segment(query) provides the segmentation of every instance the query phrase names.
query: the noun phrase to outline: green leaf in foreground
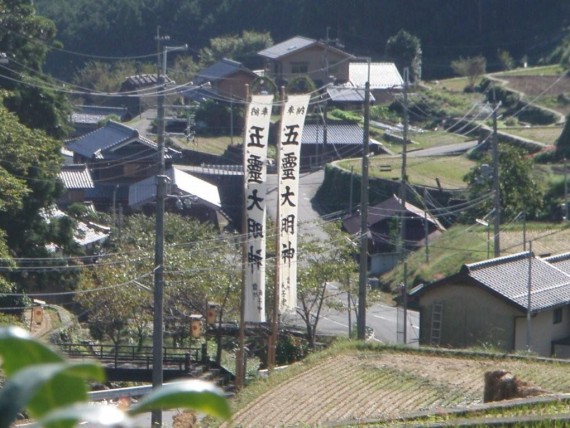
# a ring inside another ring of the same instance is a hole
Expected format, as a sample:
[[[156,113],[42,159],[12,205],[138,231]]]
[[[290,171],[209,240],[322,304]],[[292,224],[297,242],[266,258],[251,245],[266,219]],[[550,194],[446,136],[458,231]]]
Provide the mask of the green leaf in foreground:
[[[22,369],[18,371],[10,377],[0,392],[0,427],[8,427],[15,419],[19,411],[26,407],[30,410],[32,416],[37,417],[41,416],[53,409],[63,405],[86,399],[87,393],[84,379],[91,379],[102,380],[104,376],[102,368],[94,364],[81,363],[75,364],[62,362],[58,363],[39,364]]]
[[[5,328],[0,328],[0,356],[3,361],[3,368],[7,376],[11,375],[15,372],[23,368],[33,364],[62,362],[65,360],[52,350],[32,337],[28,332],[21,328],[17,327],[7,327]]]
[[[104,427],[120,426],[122,428],[134,427],[134,421],[122,411],[112,406],[86,403],[78,403],[70,406],[64,407],[51,412],[38,422],[38,426],[49,428],[66,424],[73,424],[74,426],[81,422],[85,422]]]
[[[229,419],[231,415],[229,404],[221,389],[210,383],[198,380],[189,380],[186,381],[167,384],[151,393],[129,409],[128,413],[134,415],[158,409],[191,409],[222,419]]]

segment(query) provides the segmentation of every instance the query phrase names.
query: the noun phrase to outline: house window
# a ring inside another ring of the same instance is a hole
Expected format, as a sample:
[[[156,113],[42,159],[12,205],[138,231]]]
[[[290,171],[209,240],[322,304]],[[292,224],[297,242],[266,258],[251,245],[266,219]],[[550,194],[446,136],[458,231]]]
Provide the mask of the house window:
[[[291,63],[291,72],[294,74],[306,74],[308,71],[308,63],[304,62],[295,62]]]
[[[563,308],[558,308],[554,310],[553,315],[553,324],[557,324],[562,322],[563,310]]]

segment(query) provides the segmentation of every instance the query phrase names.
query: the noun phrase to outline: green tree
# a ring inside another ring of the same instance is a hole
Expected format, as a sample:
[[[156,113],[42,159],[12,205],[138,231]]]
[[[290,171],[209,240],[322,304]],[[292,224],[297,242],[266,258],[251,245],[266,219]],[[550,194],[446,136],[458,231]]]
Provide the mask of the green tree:
[[[182,345],[188,337],[188,316],[197,313],[206,316],[208,301],[219,304],[219,320],[226,316],[237,318],[239,303],[239,287],[241,283],[241,262],[232,237],[221,236],[209,226],[175,214],[168,213],[165,217],[164,290],[166,330],[174,346]],[[140,345],[148,333],[148,326],[152,316],[152,292],[153,282],[155,225],[153,217],[136,214],[127,218],[120,237],[109,250],[113,252],[115,261],[111,263],[102,262],[83,272],[80,285],[81,293],[75,298],[88,312],[88,321],[92,331],[100,340],[109,339],[117,344],[128,338],[136,338]],[[217,266],[226,266],[222,270]]]
[[[511,70],[514,66],[515,61],[514,60],[512,56],[507,50],[499,49],[497,52],[497,58],[499,61],[503,70]]]
[[[421,80],[422,62],[422,57],[421,42],[419,38],[402,29],[397,34],[392,36],[387,40],[386,47],[386,53],[389,57],[393,58],[396,65],[401,72],[407,67],[409,68],[410,76],[410,81],[415,82]]]
[[[239,35],[229,35],[217,37],[211,39],[208,47],[203,48],[200,53],[201,62],[202,66],[208,66],[224,58],[232,59],[239,62],[250,68],[258,68],[262,66],[262,60],[256,53],[274,44],[269,32],[260,33],[252,31],[244,31]]]
[[[468,81],[467,90],[473,90],[479,78],[485,74],[486,70],[486,60],[484,56],[479,55],[474,57],[460,58],[451,62],[451,67],[455,73],[463,77],[466,77]]]
[[[305,324],[307,340],[311,349],[315,349],[317,327],[322,315],[322,310],[328,305],[339,307],[335,297],[338,291],[331,291],[330,286],[333,282],[339,285],[346,284],[346,280],[356,269],[356,264],[353,257],[354,248],[351,242],[345,234],[341,232],[339,224],[333,224],[326,228],[331,239],[323,241],[310,236],[303,237],[300,243],[299,253],[297,286],[298,304],[297,312]]]
[[[517,214],[524,210],[529,218],[537,217],[542,207],[544,190],[543,183],[539,182],[533,172],[533,162],[528,153],[521,149],[507,144],[500,144],[499,149],[499,186],[501,202],[500,207],[502,219],[514,218]],[[478,162],[478,166],[472,169],[463,179],[469,184],[469,195],[471,200],[479,202],[465,214],[465,219],[470,222],[490,212],[493,207],[493,200],[492,193],[493,185],[492,164],[491,154],[485,154]],[[486,196],[488,197],[483,201],[479,200]]]
[[[42,69],[49,47],[54,41],[56,30],[54,22],[36,14],[32,3],[15,0],[5,0],[1,3],[0,14],[0,52],[6,53],[4,70],[0,79],[0,86],[10,91],[3,96],[3,102],[9,109],[18,115],[20,122],[31,128],[44,130],[49,135],[59,138],[66,136],[70,130],[67,124],[70,108],[66,98],[63,94],[50,88],[56,86],[51,78],[42,73]]]
[[[0,196],[0,229],[6,231],[7,242],[13,253],[22,256],[45,256],[43,245],[48,239],[45,219],[41,214],[41,210],[50,206],[61,192],[61,185],[57,178],[60,167],[61,158],[60,151],[61,143],[38,130],[32,130],[19,123],[15,115],[0,106],[0,144],[2,148],[0,152],[0,175],[6,179],[8,192],[4,193],[4,184]]]
[[[107,93],[114,93],[120,90],[122,84],[128,76],[139,74],[156,74],[157,70],[157,65],[151,61],[146,63],[141,62],[129,61],[104,62],[102,61],[89,61],[80,69],[75,74],[73,78],[73,83],[80,87],[94,92]],[[103,97],[94,95],[84,94],[83,93],[81,103],[92,104],[108,105],[117,103],[117,99],[110,97]]]
[[[561,41],[559,45],[548,55],[546,59],[548,63],[558,63],[566,70],[570,70],[570,32],[567,28],[565,37]]]

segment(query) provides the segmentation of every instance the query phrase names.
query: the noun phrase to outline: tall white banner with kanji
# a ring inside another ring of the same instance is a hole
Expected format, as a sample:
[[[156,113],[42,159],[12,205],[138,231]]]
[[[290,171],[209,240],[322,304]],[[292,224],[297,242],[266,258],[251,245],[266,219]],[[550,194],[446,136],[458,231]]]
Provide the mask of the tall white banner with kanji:
[[[245,126],[244,157],[244,174],[245,200],[244,221],[246,240],[245,292],[244,309],[244,322],[265,322],[265,278],[266,256],[265,246],[266,236],[266,217],[267,149],[270,119],[273,99],[273,95],[253,95],[246,112]]]
[[[278,186],[279,240],[279,282],[280,294],[279,299],[281,312],[285,312],[295,310],[297,303],[297,258],[298,224],[299,184],[301,139],[310,95],[289,95],[283,109],[279,143]]]

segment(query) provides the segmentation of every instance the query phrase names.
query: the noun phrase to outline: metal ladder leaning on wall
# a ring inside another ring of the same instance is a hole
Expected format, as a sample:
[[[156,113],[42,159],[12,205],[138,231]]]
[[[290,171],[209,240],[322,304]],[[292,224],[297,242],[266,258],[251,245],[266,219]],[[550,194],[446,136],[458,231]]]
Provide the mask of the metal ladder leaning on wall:
[[[432,305],[431,328],[430,345],[436,346],[440,346],[441,332],[442,325],[443,307],[443,302],[434,302]]]

